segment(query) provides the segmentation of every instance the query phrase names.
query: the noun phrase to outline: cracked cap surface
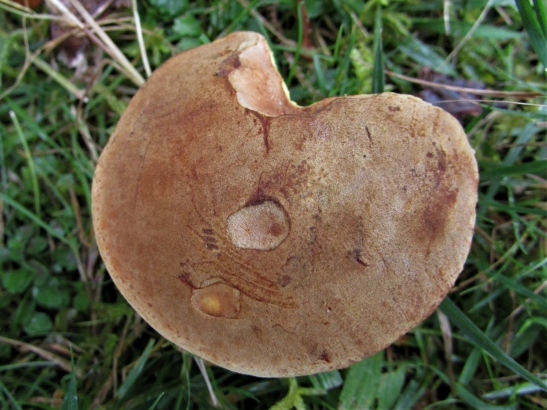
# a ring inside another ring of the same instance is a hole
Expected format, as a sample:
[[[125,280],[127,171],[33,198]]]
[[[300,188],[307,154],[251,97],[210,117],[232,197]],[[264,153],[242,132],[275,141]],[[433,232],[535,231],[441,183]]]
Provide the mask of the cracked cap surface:
[[[233,371],[260,376],[287,376],[307,374],[344,367],[382,349],[426,318],[439,304],[454,283],[468,254],[473,230],[478,176],[475,157],[459,124],[451,115],[412,96],[389,94],[333,98],[302,108],[290,102],[264,39],[259,34],[241,32],[175,56],[159,67],[133,98],[101,156],[93,182],[93,221],[100,252],[113,280],[135,310],[162,335],[188,351]]]

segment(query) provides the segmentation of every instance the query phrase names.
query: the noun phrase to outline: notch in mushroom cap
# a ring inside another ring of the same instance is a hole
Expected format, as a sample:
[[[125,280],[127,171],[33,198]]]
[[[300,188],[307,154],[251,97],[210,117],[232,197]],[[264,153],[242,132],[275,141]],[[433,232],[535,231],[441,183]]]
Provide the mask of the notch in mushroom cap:
[[[293,376],[341,368],[381,350],[426,318],[446,295],[461,270],[471,243],[477,195],[477,165],[461,126],[449,114],[414,97],[389,93],[327,99],[305,108],[291,103],[264,38],[255,33],[237,32],[217,41],[182,53],[163,64],[133,98],[101,156],[93,181],[93,220],[100,252],[116,285],[138,313],[160,333],[183,348],[227,369],[259,376]]]

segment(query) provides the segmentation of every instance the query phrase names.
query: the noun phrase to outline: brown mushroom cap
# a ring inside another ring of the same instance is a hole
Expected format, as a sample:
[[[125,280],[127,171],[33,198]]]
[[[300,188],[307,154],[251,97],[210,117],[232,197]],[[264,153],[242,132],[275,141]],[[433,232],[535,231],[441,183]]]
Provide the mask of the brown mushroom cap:
[[[133,98],[101,156],[93,182],[93,218],[99,249],[114,282],[136,311],[162,335],[187,350],[227,369],[258,376],[285,376],[306,374],[344,367],[382,349],[430,315],[455,282],[469,251],[474,223],[478,181],[476,161],[461,126],[451,115],[414,97],[389,93],[327,99],[306,108],[290,103],[265,39],[256,33],[242,32],[174,56],[159,68]]]

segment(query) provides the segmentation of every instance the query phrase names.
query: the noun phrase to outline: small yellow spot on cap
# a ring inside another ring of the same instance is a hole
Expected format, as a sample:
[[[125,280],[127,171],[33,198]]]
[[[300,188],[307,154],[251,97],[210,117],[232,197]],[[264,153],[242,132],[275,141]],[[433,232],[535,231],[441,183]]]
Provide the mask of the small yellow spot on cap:
[[[240,310],[240,292],[236,289],[222,282],[217,282],[207,286],[193,290],[191,300],[192,306],[199,311],[210,316],[228,318],[233,318],[237,316]]]
[[[221,302],[217,296],[213,295],[203,297],[200,301],[200,310],[211,315],[216,316],[221,312]]]

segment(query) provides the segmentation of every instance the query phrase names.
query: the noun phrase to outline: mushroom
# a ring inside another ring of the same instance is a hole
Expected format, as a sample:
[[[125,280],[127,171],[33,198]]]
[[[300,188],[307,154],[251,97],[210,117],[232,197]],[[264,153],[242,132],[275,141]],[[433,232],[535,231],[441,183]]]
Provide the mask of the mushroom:
[[[391,93],[329,98],[304,108],[291,102],[264,38],[254,32],[236,32],[222,39],[179,54],[158,68],[133,98],[100,157],[93,183],[93,220],[99,249],[113,281],[135,310],[163,336],[184,349],[222,367],[250,375],[285,377],[343,368],[388,346],[431,314],[452,287],[467,257],[473,232],[478,178],[474,154],[459,123],[449,114],[412,96]]]

